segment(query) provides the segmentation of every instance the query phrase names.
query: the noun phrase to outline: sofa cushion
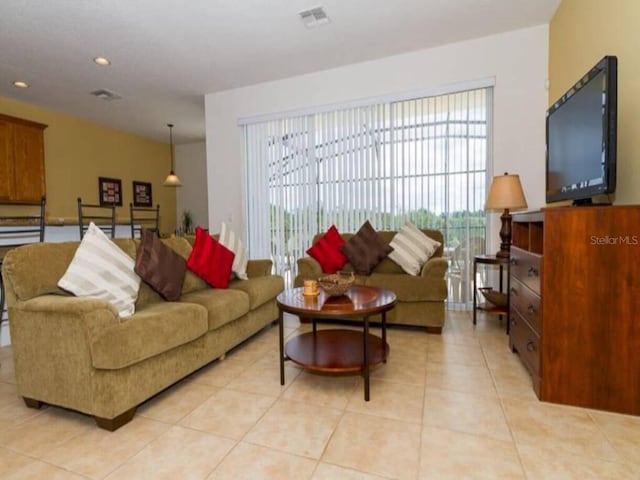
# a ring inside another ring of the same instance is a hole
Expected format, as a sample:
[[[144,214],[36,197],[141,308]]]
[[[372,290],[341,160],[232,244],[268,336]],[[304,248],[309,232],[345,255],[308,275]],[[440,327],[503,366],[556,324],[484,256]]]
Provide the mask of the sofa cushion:
[[[399,265],[407,273],[414,276],[419,274],[422,266],[435,252],[440,245],[440,243],[433,240],[427,236],[412,223],[407,221],[397,234],[394,236],[389,245],[394,249],[389,255],[389,258]]]
[[[162,297],[145,282],[144,281],[140,283],[140,287],[138,292],[138,296],[135,305],[135,310],[137,311],[152,303],[161,303],[165,301]]]
[[[343,268],[348,259],[340,249],[345,243],[334,224],[332,225],[323,236],[322,236],[305,252],[310,256],[317,260],[321,267],[324,273],[332,274]]]
[[[247,281],[239,280],[231,281],[229,288],[244,291],[248,296],[250,309],[253,310],[273,299],[284,290],[284,279],[280,276],[271,276],[257,277]]]
[[[411,276],[404,273],[400,274],[374,273],[363,279],[365,285],[375,287],[388,289],[394,292],[399,302],[441,301],[447,299],[447,288],[444,278],[426,278],[419,276]]]
[[[180,302],[184,302],[197,304],[206,308],[208,315],[208,330],[214,330],[246,314],[249,310],[249,298],[247,294],[239,290],[225,289],[207,289],[190,293],[181,297]]]
[[[208,234],[205,230],[198,226],[196,229],[196,239],[191,253],[187,261],[187,267],[199,276],[214,288],[219,288],[226,289],[228,286],[235,254],[222,245]]]
[[[163,243],[168,246],[186,260],[188,259],[193,247],[185,238],[173,236],[162,240]],[[209,288],[205,281],[189,270],[187,269],[182,287],[182,295],[195,291]]]
[[[163,302],[150,305],[138,311],[126,322],[109,326],[101,331],[96,337],[91,339],[90,345],[93,367],[100,369],[119,369],[132,365],[198,338],[207,332],[207,312],[202,306],[193,304],[168,302]]]
[[[248,279],[247,272],[248,256],[247,251],[239,237],[227,226],[225,222],[222,222],[219,238],[219,242],[228,249],[233,252],[235,256],[232,265],[232,271],[238,279],[246,280]]]
[[[273,261],[269,259],[253,259],[248,262],[247,267],[247,274],[249,279],[262,276],[267,276],[272,274],[273,265]]]
[[[113,304],[122,318],[133,315],[140,282],[140,278],[134,271],[135,261],[108,238],[105,233],[91,222],[87,231],[65,273],[58,283],[59,287],[72,293],[77,296],[103,299]]]
[[[180,297],[186,270],[186,262],[182,257],[162,242],[155,233],[147,229],[142,229],[140,245],[135,262],[135,272],[167,301],[175,301]]]
[[[390,253],[393,249],[379,237],[376,231],[371,225],[369,221],[366,221],[355,235],[347,241],[341,250],[347,257],[357,273],[364,275],[369,275],[375,266]]]
[[[109,240],[113,243],[119,247],[123,251],[133,259],[135,259],[137,254],[137,244],[135,240],[128,238],[116,238]],[[79,247],[79,241],[78,244]]]

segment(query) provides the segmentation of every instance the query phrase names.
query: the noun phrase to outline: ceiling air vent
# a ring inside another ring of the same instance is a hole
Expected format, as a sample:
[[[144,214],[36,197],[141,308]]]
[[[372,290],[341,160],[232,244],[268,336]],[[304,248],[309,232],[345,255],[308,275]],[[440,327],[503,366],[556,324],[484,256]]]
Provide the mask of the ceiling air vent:
[[[323,8],[324,7],[319,6],[306,10],[304,10],[298,13],[299,16],[306,28],[315,28],[322,25],[327,24],[331,21],[330,20]]]
[[[110,101],[122,99],[122,96],[121,96],[114,92],[106,89],[102,89],[91,92],[91,96],[92,95],[98,98],[106,101]]]

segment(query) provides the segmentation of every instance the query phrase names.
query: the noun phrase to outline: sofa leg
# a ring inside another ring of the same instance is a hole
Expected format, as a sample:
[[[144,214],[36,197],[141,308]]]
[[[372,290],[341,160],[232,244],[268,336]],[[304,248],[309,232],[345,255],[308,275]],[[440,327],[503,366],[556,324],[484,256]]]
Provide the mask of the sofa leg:
[[[427,333],[441,335],[442,331],[442,327],[438,327],[428,326],[426,328]]]
[[[94,416],[94,420],[99,427],[109,431],[114,431],[129,422],[134,417],[137,407],[134,407],[111,419],[104,418],[102,417]]]
[[[41,408],[42,404],[42,402],[31,398],[25,397],[23,397],[24,402],[28,408],[39,409]]]

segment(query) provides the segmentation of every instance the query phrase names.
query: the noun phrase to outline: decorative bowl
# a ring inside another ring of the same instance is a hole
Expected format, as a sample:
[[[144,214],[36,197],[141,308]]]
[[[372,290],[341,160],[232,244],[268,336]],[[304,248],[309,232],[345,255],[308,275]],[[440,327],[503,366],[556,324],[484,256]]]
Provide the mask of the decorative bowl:
[[[506,307],[507,303],[507,294],[498,291],[494,291],[492,287],[483,287],[478,289],[482,294],[488,301],[496,306],[501,307]]]
[[[343,296],[349,288],[355,283],[355,277],[353,272],[347,273],[339,272],[337,273],[318,278],[318,285],[330,296]]]

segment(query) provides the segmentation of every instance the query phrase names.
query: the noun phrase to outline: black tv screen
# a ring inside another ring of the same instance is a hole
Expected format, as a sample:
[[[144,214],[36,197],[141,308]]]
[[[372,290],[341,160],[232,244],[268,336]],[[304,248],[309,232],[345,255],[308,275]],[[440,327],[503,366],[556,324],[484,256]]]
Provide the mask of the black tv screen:
[[[546,202],[552,202],[566,200],[573,200],[575,204],[590,203],[592,196],[614,193],[616,184],[616,131],[617,103],[617,58],[613,56],[606,56],[583,77],[547,111],[546,122]]]

